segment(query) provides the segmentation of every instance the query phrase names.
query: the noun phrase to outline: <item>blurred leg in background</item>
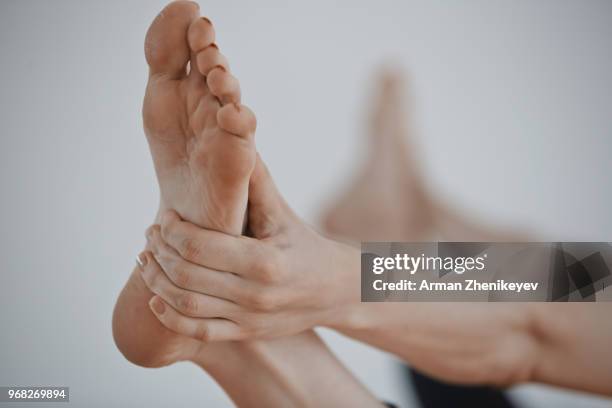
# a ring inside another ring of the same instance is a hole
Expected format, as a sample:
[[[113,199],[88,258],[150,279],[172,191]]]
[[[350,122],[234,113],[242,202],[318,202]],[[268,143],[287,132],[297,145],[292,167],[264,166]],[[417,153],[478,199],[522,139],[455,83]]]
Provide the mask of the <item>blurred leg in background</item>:
[[[379,74],[377,93],[371,110],[367,156],[364,164],[345,190],[324,212],[321,218],[324,231],[335,238],[357,244],[362,241],[422,241],[445,240],[464,241],[474,240],[501,241],[511,239],[512,235],[493,233],[468,219],[459,212],[439,203],[434,199],[419,165],[418,154],[415,150],[413,134],[403,78],[399,71],[387,69]],[[421,406],[425,408],[434,407],[438,408],[464,406],[509,408],[515,406],[503,392],[495,388],[475,386],[458,386],[437,381],[406,367],[407,378],[411,381]]]

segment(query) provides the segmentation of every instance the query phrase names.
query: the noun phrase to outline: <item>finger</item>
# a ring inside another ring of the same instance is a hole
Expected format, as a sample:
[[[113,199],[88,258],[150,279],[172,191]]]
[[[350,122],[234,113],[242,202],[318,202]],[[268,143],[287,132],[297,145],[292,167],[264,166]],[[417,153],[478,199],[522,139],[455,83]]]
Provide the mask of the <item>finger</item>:
[[[197,265],[183,259],[176,251],[163,241],[159,229],[154,229],[149,240],[150,248],[154,255],[155,259],[171,282],[180,288],[213,296],[235,302],[239,298],[243,297],[243,293],[247,291],[247,281],[232,273],[213,270],[203,266]]]
[[[185,221],[181,220],[177,213],[169,210],[162,218],[161,229],[161,235],[165,242],[174,249],[186,260],[199,265],[205,266],[211,269],[235,273],[239,275],[247,275],[258,270],[259,264],[265,261],[265,247],[257,240],[242,236],[238,237],[211,230],[207,230]]]
[[[237,324],[229,320],[223,319],[202,319],[186,316],[178,312],[158,296],[154,296],[149,303],[150,308],[161,323],[170,330],[175,332],[204,342],[242,340],[244,337],[243,332]]]
[[[282,229],[287,222],[288,217],[293,215],[291,210],[277,189],[270,173],[265,164],[258,153],[256,157],[256,164],[249,180],[249,229],[251,233],[255,238],[260,239],[275,235],[278,231]]]
[[[140,258],[144,264],[140,269],[142,278],[149,290],[158,295],[175,309],[188,316],[205,318],[228,317],[233,314],[239,309],[236,304],[226,300],[203,294],[186,290],[175,286],[168,278],[150,252],[146,251],[141,254]]]

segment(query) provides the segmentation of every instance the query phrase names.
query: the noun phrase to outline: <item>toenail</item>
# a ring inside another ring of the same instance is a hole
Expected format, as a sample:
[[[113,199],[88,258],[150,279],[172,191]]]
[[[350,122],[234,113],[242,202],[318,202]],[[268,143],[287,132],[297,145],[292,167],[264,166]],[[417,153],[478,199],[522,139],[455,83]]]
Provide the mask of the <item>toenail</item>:
[[[148,261],[147,254],[146,256],[146,251],[142,251],[136,258],[136,261],[139,266],[141,270],[147,265]]]
[[[149,303],[150,306],[156,314],[161,315],[165,312],[165,306],[164,302],[159,298],[160,297],[154,296]]]

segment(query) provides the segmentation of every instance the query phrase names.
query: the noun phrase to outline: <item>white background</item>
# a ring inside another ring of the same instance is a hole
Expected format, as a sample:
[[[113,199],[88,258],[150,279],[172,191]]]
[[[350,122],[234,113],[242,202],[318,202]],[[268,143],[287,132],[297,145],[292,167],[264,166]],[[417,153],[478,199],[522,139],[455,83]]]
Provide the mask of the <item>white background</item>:
[[[611,148],[612,78],[612,3],[605,1],[344,2],[256,2],[209,1],[200,5],[217,26],[218,41],[242,85],[244,100],[258,115],[257,143],[280,188],[294,208],[308,220],[315,223],[322,203],[358,165],[362,144],[365,106],[375,68],[388,59],[401,63],[411,73],[421,147],[430,185],[441,197],[498,225],[519,225],[555,239],[612,240]],[[142,233],[152,220],[157,206],[157,186],[141,124],[140,108],[147,72],[141,46],[147,26],[164,4],[159,1],[1,1],[0,6],[0,162],[2,238],[0,244],[0,385],[68,385],[75,406],[223,406],[228,402],[219,388],[199,369],[185,364],[159,370],[145,370],[125,362],[113,344],[110,324],[113,304],[144,241]],[[406,388],[391,357],[331,334],[325,334],[336,352],[380,397],[400,402]],[[611,401],[575,400],[566,395],[526,387],[520,393],[538,407],[605,406]]]

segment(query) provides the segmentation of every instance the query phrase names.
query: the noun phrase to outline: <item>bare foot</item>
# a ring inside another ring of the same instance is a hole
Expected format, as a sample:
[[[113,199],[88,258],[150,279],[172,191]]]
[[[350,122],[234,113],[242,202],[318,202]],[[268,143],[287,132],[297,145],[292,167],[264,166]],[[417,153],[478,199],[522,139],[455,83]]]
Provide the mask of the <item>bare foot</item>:
[[[323,226],[326,231],[336,238],[355,241],[406,241],[423,239],[430,231],[433,221],[433,211],[427,191],[423,184],[417,159],[409,144],[410,131],[403,92],[404,84],[399,74],[386,71],[381,74],[379,80],[379,94],[375,100],[371,120],[369,155],[365,164],[349,187],[325,213],[322,218]]]
[[[255,163],[255,147],[254,142],[255,118],[252,112],[240,103],[240,90],[238,82],[229,72],[228,62],[215,45],[215,33],[210,20],[199,16],[199,7],[195,2],[177,1],[166,6],[153,22],[146,35],[145,52],[150,71],[143,109],[144,128],[153,158],[161,192],[160,211],[173,208],[183,217],[203,227],[237,235],[242,232],[247,208],[249,179]],[[146,287],[139,273],[134,270],[118,299],[113,318],[113,331],[116,343],[126,358],[137,364],[147,366],[161,366],[189,358],[200,349],[201,343],[174,333],[164,328],[150,311],[148,303],[153,295]]]
[[[240,90],[238,81],[230,74],[227,60],[219,51],[215,43],[215,34],[211,21],[200,16],[197,4],[189,2],[177,2],[169,5],[159,14],[149,29],[145,41],[145,52],[150,71],[143,109],[144,128],[148,139],[160,185],[162,211],[171,208],[200,225],[235,234],[241,234],[247,203],[249,177],[255,163],[255,148],[254,144],[255,118],[248,108],[240,105]]]
[[[453,208],[436,199],[426,187],[419,166],[418,156],[410,139],[410,129],[403,91],[404,84],[398,73],[384,72],[380,76],[379,94],[375,102],[371,120],[369,157],[356,178],[348,188],[323,215],[322,224],[326,232],[338,239],[355,242],[366,241],[427,241],[431,240],[470,241],[526,241],[529,233],[512,228],[499,229],[488,226],[464,213]]]

